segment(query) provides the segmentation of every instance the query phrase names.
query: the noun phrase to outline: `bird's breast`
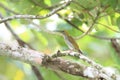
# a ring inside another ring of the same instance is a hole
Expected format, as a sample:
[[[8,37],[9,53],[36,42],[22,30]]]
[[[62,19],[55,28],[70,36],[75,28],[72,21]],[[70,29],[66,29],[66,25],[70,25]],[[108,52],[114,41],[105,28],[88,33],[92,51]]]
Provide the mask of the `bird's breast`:
[[[74,46],[73,45],[69,40],[65,39],[65,42],[67,46],[71,49],[74,49]]]

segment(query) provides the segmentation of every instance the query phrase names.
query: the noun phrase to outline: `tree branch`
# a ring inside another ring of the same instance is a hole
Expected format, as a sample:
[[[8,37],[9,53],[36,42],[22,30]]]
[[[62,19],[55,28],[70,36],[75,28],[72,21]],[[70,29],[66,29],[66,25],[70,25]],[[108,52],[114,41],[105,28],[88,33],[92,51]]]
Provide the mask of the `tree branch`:
[[[33,49],[32,48],[31,46],[20,39],[19,36],[16,35],[16,34],[12,29],[8,22],[4,22],[4,23],[6,27],[11,33],[18,42],[20,46],[25,47],[26,47],[26,44],[29,48]],[[38,79],[39,80],[44,80],[41,74],[37,68],[36,66],[32,65],[31,64],[32,70],[33,70],[35,74]],[[0,14],[0,17],[3,18],[2,14]]]
[[[88,34],[90,36],[94,38],[102,39],[102,40],[110,40],[114,38],[114,39],[120,39],[119,37],[104,37],[104,36],[97,36],[97,35]],[[77,27],[75,24],[72,23],[73,23],[66,19],[66,18],[62,18],[62,16],[59,13],[58,15],[61,19],[63,19],[69,24],[73,27],[82,32],[82,33],[85,32],[81,29]],[[1,2],[0,5],[0,6],[6,10],[11,12],[15,14],[19,14],[19,13],[15,12],[3,5]],[[51,32],[47,30],[44,30],[44,31],[52,34],[57,34],[58,33]],[[36,24],[31,21],[32,24],[39,27],[39,28],[43,28]],[[79,39],[80,36],[76,37],[75,39]],[[115,31],[114,29],[113,31]],[[43,30],[43,29],[42,29]],[[112,29],[111,29],[112,30]],[[117,31],[116,31],[117,32]]]
[[[67,0],[69,1],[64,2],[64,4],[54,9],[49,13],[43,16],[35,15],[16,15],[5,18],[1,19],[0,22],[1,23],[15,19],[44,19],[51,16],[59,11],[63,9],[67,6],[73,1],[71,0]]]
[[[12,13],[15,14],[19,14],[14,11],[10,9],[1,3],[0,2],[0,7],[1,7],[7,11]]]
[[[83,55],[80,55],[74,52],[68,53],[67,52],[65,53],[58,52],[56,55],[56,57],[54,56],[51,57],[47,56],[43,53],[42,52],[38,52],[34,50],[22,47],[13,43],[10,45],[11,44],[0,43],[0,55],[5,56],[21,61],[29,63],[33,65],[42,65],[52,69],[53,70],[59,70],[73,75],[80,76],[91,79],[98,80],[98,79],[101,80],[105,79],[106,80],[119,80],[120,78],[120,77],[114,70],[114,73],[112,73],[108,71],[102,66],[94,62],[94,61]],[[79,59],[84,61],[88,63],[90,65],[87,65],[80,63],[79,64],[68,60],[66,60],[60,57],[64,56],[68,56],[66,55],[70,55],[70,56],[79,58]],[[45,17],[46,18],[45,16],[39,16],[29,15],[25,18],[25,15],[15,15],[19,17],[11,16],[16,18],[9,18],[3,19],[2,18],[3,22],[14,19],[19,19],[20,16],[24,16],[21,18],[30,19],[34,19],[34,17],[41,18]],[[84,32],[86,33],[85,35],[89,33],[91,31],[92,27],[91,26],[89,30],[90,31]],[[48,13],[47,16],[49,17]],[[56,10],[55,14],[57,12]],[[52,13],[51,15],[49,16],[53,15]],[[93,26],[95,24],[91,25]],[[60,54],[61,56],[58,55]],[[59,8],[58,10],[60,10]],[[53,12],[49,12],[51,13]],[[2,23],[1,21],[0,23]],[[92,22],[94,23],[96,22]],[[53,11],[54,13],[54,10]],[[31,16],[33,17],[30,17]]]
[[[0,43],[0,55],[5,56],[16,59],[17,60],[23,61],[28,63],[36,65],[34,64],[41,64],[42,60],[44,56],[42,53],[32,50],[31,50],[27,48],[25,48],[15,44],[14,43],[9,45],[4,43]]]
[[[78,37],[78,39],[82,38],[91,32],[94,26],[94,25],[96,22],[98,18],[100,13],[98,12],[100,11],[98,11],[96,16],[94,20],[93,21],[93,22],[87,31]]]
[[[112,46],[118,54],[119,58],[120,56],[120,45],[118,41],[116,40],[118,39],[113,39],[115,38],[111,39],[111,42]]]
[[[4,43],[0,43],[0,55],[2,56],[6,56],[11,58],[14,59],[28,63],[32,64],[33,65],[42,65],[52,69],[53,70],[59,70],[73,75],[80,76],[91,79],[95,79],[99,80],[97,79],[103,80],[101,79],[110,80],[118,80],[120,79],[120,76],[119,75],[115,73],[115,71],[112,73],[107,70],[103,67],[91,60],[83,55],[79,56],[78,57],[82,60],[89,62],[90,65],[89,66],[82,63],[75,63],[68,60],[62,59],[64,58],[56,57],[55,58],[44,55],[44,53],[35,51],[36,50],[33,50],[26,48],[20,46],[15,44],[16,43],[8,44]],[[71,54],[72,55],[77,53],[73,52],[69,54]],[[95,64],[93,64],[91,66],[91,62]],[[68,54],[70,53],[65,53],[65,55]],[[62,54],[60,51],[59,54]],[[97,64],[97,68],[96,66]],[[119,79],[117,79],[118,77]]]
[[[24,47],[26,47],[26,45],[30,48],[32,49],[32,47],[28,44],[21,40],[18,36],[19,35],[16,35],[14,31],[12,29],[8,22],[4,22],[7,28],[15,38],[18,42],[19,44],[20,45]],[[41,74],[41,73],[36,66],[32,65],[31,66],[33,71],[38,79],[39,80],[44,80]],[[56,34],[56,33],[50,31],[45,29],[42,29],[43,28],[39,26],[41,25],[36,24],[30,20],[26,20],[31,23],[35,26],[39,28],[46,32],[50,33],[51,35],[51,33]],[[16,12],[3,5],[4,4],[0,3],[0,7],[4,8],[7,12],[10,12],[14,14],[18,14],[18,15],[20,14]],[[53,71],[60,79],[65,80],[63,77],[63,76],[60,75],[57,71]],[[55,9],[55,6],[58,7],[60,5],[61,5],[63,4],[59,4],[57,5],[56,5],[49,7],[49,8],[53,8],[54,7]],[[2,15],[1,16],[0,14],[1,18],[3,18]]]
[[[94,38],[97,38],[103,40],[107,40],[116,39],[120,39],[120,37],[109,37],[99,36],[91,34],[87,34],[90,36]],[[80,31],[84,34],[85,32],[81,29],[77,27],[79,26],[77,26],[73,23],[67,19],[62,17],[60,14],[57,14],[58,16],[69,24],[76,29]],[[82,36],[77,36],[79,37],[75,37],[76,40],[80,38]],[[115,30],[114,29],[114,31],[115,31]]]
[[[115,33],[120,33],[120,31],[118,31],[110,27],[109,26],[99,22],[96,22],[96,23],[101,25],[111,30],[112,31],[117,32]]]

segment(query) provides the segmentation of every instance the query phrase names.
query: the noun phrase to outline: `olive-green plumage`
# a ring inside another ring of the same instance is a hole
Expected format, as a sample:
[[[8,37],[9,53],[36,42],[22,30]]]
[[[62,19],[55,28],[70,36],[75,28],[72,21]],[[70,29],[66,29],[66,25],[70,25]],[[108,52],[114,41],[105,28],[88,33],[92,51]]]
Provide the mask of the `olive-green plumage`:
[[[80,50],[78,45],[73,38],[69,35],[67,31],[58,31],[62,33],[64,38],[65,42],[71,50],[75,50],[82,54],[82,51]]]

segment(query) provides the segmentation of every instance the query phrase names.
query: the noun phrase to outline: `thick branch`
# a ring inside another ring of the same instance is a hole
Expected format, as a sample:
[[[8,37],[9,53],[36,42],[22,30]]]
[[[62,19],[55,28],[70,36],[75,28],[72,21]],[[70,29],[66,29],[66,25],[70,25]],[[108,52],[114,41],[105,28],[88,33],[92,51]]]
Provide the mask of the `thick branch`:
[[[15,43],[9,45],[4,43],[0,43],[0,55],[5,56],[16,59],[17,60],[23,61],[31,64],[41,64],[42,60],[44,56],[42,53],[32,50],[31,50],[27,48],[25,48],[15,44]]]
[[[92,66],[95,64],[93,64],[89,66],[84,64],[80,64],[73,62],[72,62],[68,60],[63,59],[59,57],[50,57],[50,58],[45,56],[43,53],[35,51],[35,50],[28,49],[15,44],[14,43],[10,45],[4,43],[0,43],[0,55],[5,56],[16,59],[17,60],[29,63],[35,65],[43,65],[47,67],[52,69],[53,70],[60,70],[62,71],[73,75],[85,77],[91,79],[98,79],[103,80],[101,79],[110,80],[118,80],[116,79],[120,77],[119,76],[115,74],[115,70],[114,73],[110,73],[109,71],[105,70],[105,68],[101,67],[100,68],[96,68],[96,66]],[[91,60],[88,57],[88,59],[86,58],[87,59],[83,61],[90,60],[86,62],[91,62],[91,61],[96,64],[96,63]],[[85,59],[85,56],[83,58],[83,54],[81,57],[79,56],[81,60]],[[97,66],[99,66],[98,64]]]

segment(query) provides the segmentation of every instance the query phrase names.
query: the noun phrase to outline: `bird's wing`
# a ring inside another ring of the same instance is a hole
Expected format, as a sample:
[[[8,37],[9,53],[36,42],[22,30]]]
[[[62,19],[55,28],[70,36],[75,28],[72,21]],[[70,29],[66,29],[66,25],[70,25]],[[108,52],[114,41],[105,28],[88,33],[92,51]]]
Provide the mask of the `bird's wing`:
[[[78,50],[79,48],[78,44],[76,43],[74,39],[70,36],[69,37],[71,38],[68,38],[69,40],[72,44],[75,49]]]

